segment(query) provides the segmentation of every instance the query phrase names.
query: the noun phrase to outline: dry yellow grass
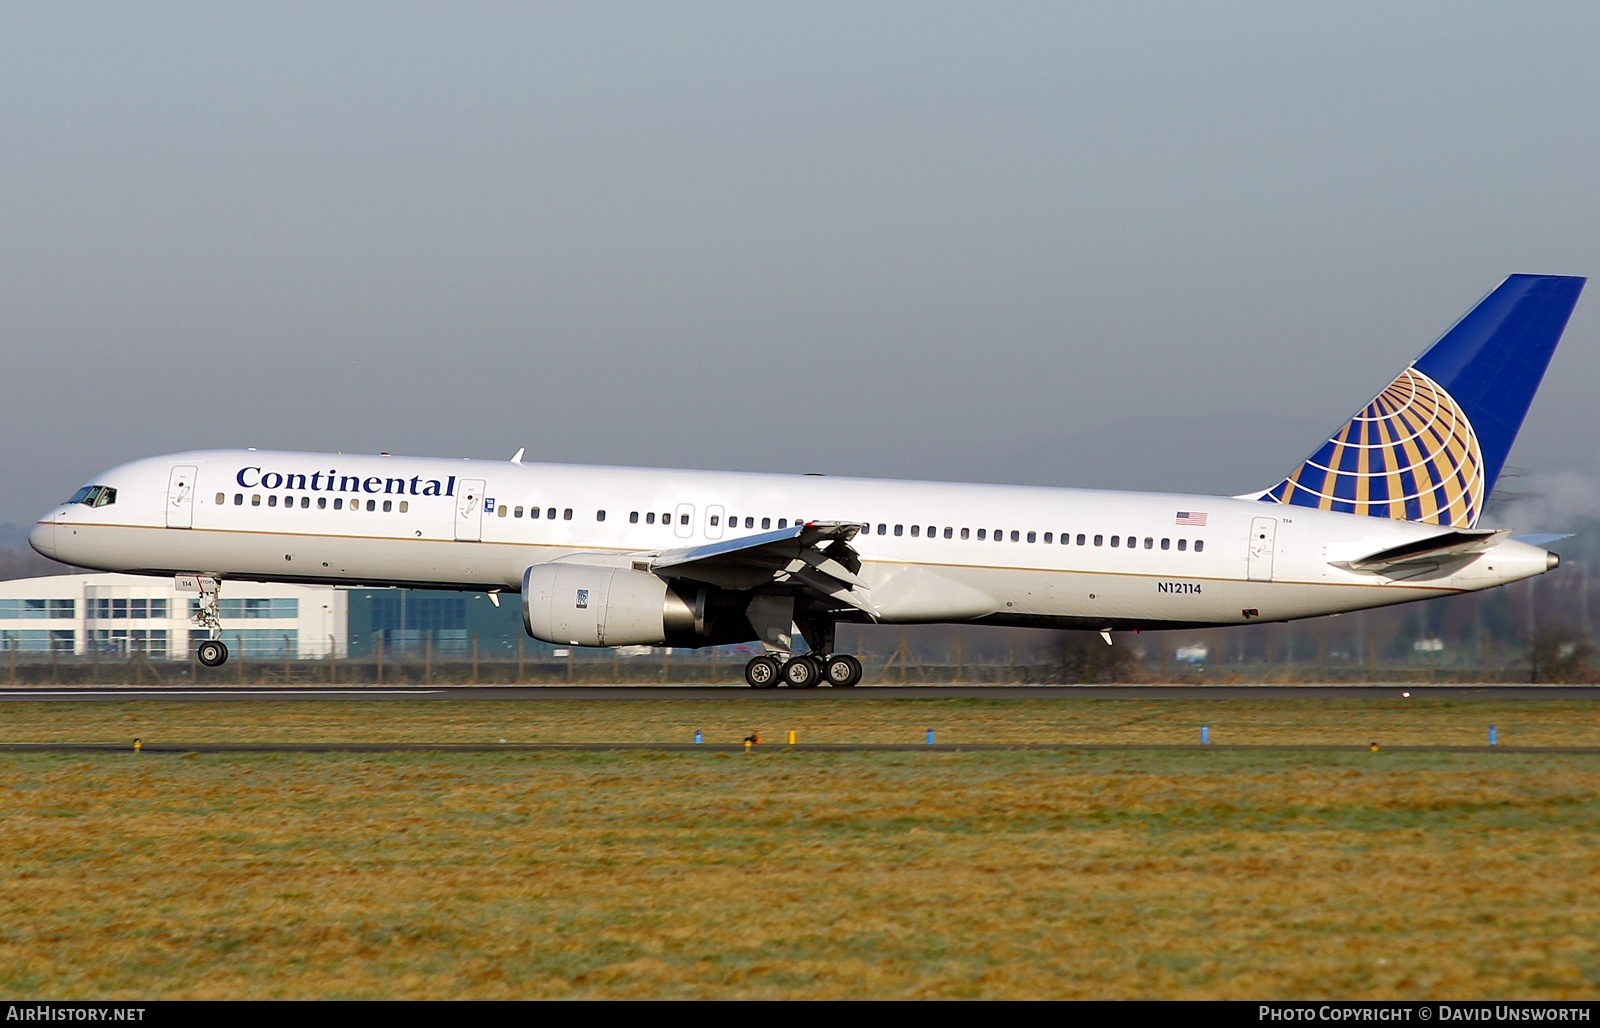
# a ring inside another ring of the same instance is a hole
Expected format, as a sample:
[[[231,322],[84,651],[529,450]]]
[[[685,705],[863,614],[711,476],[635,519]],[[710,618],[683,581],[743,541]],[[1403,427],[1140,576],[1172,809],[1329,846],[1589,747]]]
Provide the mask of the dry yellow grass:
[[[0,991],[51,997],[1593,997],[1600,985],[1600,901],[1593,893],[1600,822],[1600,756],[1549,754],[1152,752],[821,754],[772,749],[750,754],[557,753],[344,755],[0,755]],[[759,707],[770,736],[795,725],[818,741],[898,741],[925,728],[1017,741],[1121,740],[1192,741],[1196,714],[1282,741],[1364,741],[1377,725],[1394,741],[1481,741],[1478,725],[1498,717],[1503,736],[1529,728],[1570,744],[1594,725],[1581,704],[1565,737],[1556,705],[1408,706],[1406,720],[1361,706],[1076,704],[802,702]],[[748,732],[752,706],[497,704],[7,706],[3,741],[366,739],[461,741],[520,732],[519,741],[726,734]]]

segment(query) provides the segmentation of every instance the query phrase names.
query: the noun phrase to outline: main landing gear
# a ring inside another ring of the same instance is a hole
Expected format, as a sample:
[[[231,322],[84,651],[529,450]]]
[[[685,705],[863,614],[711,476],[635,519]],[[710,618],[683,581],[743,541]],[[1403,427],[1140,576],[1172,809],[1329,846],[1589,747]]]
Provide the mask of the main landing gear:
[[[813,688],[825,682],[831,686],[844,688],[856,686],[864,673],[861,662],[852,655],[836,654],[825,657],[810,654],[794,656],[782,662],[777,656],[768,654],[751,659],[745,667],[745,680],[752,688],[775,688],[781,684],[793,688]]]

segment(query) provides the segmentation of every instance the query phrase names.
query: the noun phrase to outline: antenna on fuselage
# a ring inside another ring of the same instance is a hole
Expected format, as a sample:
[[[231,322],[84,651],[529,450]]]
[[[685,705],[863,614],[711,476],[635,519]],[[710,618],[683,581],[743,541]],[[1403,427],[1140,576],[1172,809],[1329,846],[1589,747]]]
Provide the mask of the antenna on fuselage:
[[[525,447],[523,447],[518,449],[514,455],[510,459],[511,463],[520,465],[525,452]]]

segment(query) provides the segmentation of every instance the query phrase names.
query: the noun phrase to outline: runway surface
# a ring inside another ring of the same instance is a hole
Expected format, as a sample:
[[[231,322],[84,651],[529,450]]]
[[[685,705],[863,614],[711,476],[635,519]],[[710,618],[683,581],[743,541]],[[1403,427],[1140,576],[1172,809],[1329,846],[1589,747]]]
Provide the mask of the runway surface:
[[[617,742],[462,744],[436,743],[191,743],[176,742],[143,744],[136,750],[130,743],[0,743],[0,753],[52,752],[61,753],[215,754],[270,753],[397,753],[614,752],[618,751],[731,753],[736,752],[931,752],[1112,751],[1359,752],[1545,754],[1600,754],[1600,747],[1399,745],[1374,749],[1368,745],[1300,744],[1227,745],[1128,743],[1043,743],[875,744],[871,743],[797,744],[766,742],[748,748],[740,744],[637,743]]]
[[[1090,699],[1149,700],[1281,700],[1314,699],[1390,700],[1403,697],[1497,700],[1600,700],[1600,686],[1460,685],[1400,685],[1164,686],[910,686],[759,690],[741,686],[518,686],[216,688],[102,687],[0,689],[0,702],[239,702],[307,701],[324,702],[421,700],[430,701],[673,701],[690,700],[756,703],[797,701],[846,703],[862,700],[972,699],[1069,701]]]

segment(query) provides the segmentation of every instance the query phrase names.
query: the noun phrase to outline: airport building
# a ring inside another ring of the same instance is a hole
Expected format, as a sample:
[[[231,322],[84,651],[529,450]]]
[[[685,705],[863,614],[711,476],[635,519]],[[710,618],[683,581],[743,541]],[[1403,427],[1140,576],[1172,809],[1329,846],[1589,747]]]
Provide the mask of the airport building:
[[[346,655],[357,658],[370,657],[381,641],[385,653],[418,655],[427,650],[441,659],[470,657],[475,647],[481,659],[516,659],[520,645],[525,656],[549,655],[551,646],[524,636],[519,595],[503,596],[499,605],[494,604],[486,593],[384,588],[356,588],[342,591],[347,598],[348,642]]]
[[[443,658],[470,656],[475,644],[482,659],[516,658],[520,643],[528,657],[549,653],[550,647],[523,637],[519,598],[511,595],[496,607],[485,594],[422,590],[269,584],[224,581],[219,606],[223,640],[235,657],[264,660],[370,657],[381,643],[386,654],[421,654],[426,649]],[[0,581],[0,653],[15,652],[19,657],[86,656],[128,657],[141,651],[152,660],[189,660],[194,644],[207,636],[192,623],[199,596],[177,591],[172,578],[109,574],[68,575]]]
[[[191,619],[199,601],[195,594],[177,592],[172,579],[115,574],[84,574],[0,581],[0,648],[24,655],[130,656],[141,651],[151,659],[188,660],[194,643],[207,635],[195,628]],[[275,585],[226,581],[219,606],[223,639],[233,653],[254,659],[322,658],[347,654],[347,598],[344,591],[326,586]]]

